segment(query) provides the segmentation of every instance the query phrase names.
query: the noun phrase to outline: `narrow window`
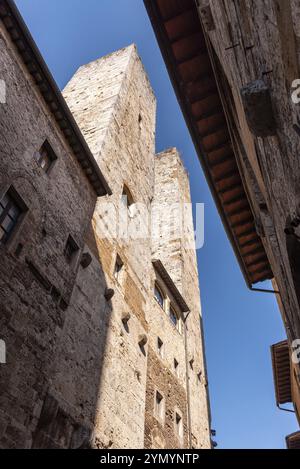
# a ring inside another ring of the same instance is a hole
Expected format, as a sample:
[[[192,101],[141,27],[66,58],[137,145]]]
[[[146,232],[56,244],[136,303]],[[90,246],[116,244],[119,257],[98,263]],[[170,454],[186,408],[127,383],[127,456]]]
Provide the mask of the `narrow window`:
[[[45,173],[48,173],[50,169],[53,165],[57,158],[57,157],[52,148],[47,140],[46,140],[39,151],[36,153],[36,157],[38,165],[43,169]]]
[[[182,416],[178,413],[176,411],[175,416],[175,425],[177,437],[178,437],[181,442],[183,439],[183,425]]]
[[[178,318],[176,313],[172,306],[170,306],[170,319],[173,325],[177,328],[178,328]]]
[[[70,235],[69,235],[64,251],[64,255],[68,263],[72,263],[72,262],[75,258],[79,250],[79,247],[72,236]]]
[[[192,358],[189,362],[189,364],[192,371],[194,368],[194,358]]]
[[[158,303],[161,307],[163,310],[164,308],[164,297],[161,290],[160,289],[157,284],[155,284],[154,295],[155,298]]]
[[[10,238],[23,212],[26,210],[25,205],[21,200],[14,189],[10,188],[4,196],[0,202],[0,245],[6,244]]]
[[[161,358],[163,358],[163,344],[164,346],[163,341],[159,338],[161,337],[158,337],[157,342],[158,353]]]
[[[155,414],[159,421],[164,421],[164,399],[162,395],[157,391],[156,390],[155,401]]]
[[[117,255],[114,272],[114,276],[117,281],[121,284],[122,280],[122,276],[124,268],[124,264],[122,260],[119,255]]]
[[[176,376],[179,377],[179,363],[175,358],[174,360],[174,368]]]

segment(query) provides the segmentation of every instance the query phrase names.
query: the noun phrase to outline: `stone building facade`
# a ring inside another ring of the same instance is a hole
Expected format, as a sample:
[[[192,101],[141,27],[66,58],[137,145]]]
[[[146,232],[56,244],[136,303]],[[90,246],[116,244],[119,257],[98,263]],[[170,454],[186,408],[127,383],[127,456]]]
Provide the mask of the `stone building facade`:
[[[0,79],[5,85],[5,98],[0,105],[0,211],[1,239],[0,296],[1,302],[0,337],[6,344],[6,364],[1,364],[0,448],[210,448],[210,420],[199,289],[188,178],[176,148],[155,156],[155,124],[156,100],[134,45],[79,68],[65,89],[62,97],[12,1],[0,0]],[[147,218],[152,228],[151,214],[156,206],[162,212],[154,228],[165,230],[169,222],[169,206],[184,207],[184,231],[154,237],[144,232]]]
[[[179,3],[173,0],[145,0],[146,5],[175,89],[223,223],[236,255],[247,284],[250,289],[276,295],[286,330],[288,342],[278,344],[272,348],[277,405],[292,403],[300,424],[300,370],[299,366],[300,324],[299,242],[300,210],[299,188],[300,116],[299,81],[300,33],[299,25],[300,9],[299,0],[232,1],[204,0],[184,0]],[[272,279],[273,288],[258,283]]]

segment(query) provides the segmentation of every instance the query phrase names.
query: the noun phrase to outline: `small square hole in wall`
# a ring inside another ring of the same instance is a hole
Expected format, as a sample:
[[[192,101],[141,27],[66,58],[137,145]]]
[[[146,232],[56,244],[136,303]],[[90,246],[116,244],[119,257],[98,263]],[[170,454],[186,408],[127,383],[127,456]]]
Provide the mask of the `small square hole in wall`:
[[[161,393],[157,391],[156,390],[155,399],[155,414],[158,420],[163,421],[164,421],[164,399]]]
[[[53,165],[57,159],[57,157],[51,146],[47,140],[46,140],[40,149],[36,154],[36,159],[39,166],[43,169],[45,173],[48,173]]]
[[[139,346],[140,350],[145,357],[147,356],[146,347],[146,345],[148,341],[148,339],[146,335],[142,334],[139,338]]]
[[[118,283],[121,284],[124,270],[124,264],[122,260],[119,255],[117,255],[114,270],[114,276]]]
[[[182,443],[183,437],[183,421],[182,417],[179,413],[175,412],[175,424],[176,432],[177,436]]]
[[[74,260],[75,259],[77,254],[79,251],[79,247],[72,236],[70,234],[69,236],[66,243],[64,251],[64,255],[68,263],[71,264]]]
[[[161,340],[159,336],[157,339],[157,343],[158,353],[161,358],[163,358],[163,352],[164,344],[162,340]]]
[[[179,364],[177,360],[175,358],[174,361],[174,370],[177,377],[179,376]]]

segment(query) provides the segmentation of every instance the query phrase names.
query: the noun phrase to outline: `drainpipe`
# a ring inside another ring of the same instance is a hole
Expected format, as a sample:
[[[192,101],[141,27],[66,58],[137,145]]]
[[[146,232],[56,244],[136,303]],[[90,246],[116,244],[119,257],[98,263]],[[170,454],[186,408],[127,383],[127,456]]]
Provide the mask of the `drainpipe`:
[[[279,410],[291,413],[295,413],[294,414],[296,413],[295,410],[285,408],[281,407],[278,403],[277,406]]]
[[[186,381],[187,403],[188,424],[189,442],[189,449],[192,449],[192,440],[191,421],[191,412],[190,393],[189,372],[188,352],[187,339],[188,341],[187,334],[187,328],[186,324],[190,311],[188,311],[184,319],[184,337],[185,347],[186,369]]]
[[[263,289],[255,288],[251,286],[250,285],[249,289],[254,292],[268,293],[278,295],[280,295],[280,292],[275,290]]]

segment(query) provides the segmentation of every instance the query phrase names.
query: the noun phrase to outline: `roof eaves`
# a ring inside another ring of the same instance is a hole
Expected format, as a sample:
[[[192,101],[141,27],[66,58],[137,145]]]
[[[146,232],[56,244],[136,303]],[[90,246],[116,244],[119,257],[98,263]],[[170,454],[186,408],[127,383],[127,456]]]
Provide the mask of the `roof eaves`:
[[[0,17],[30,74],[33,78],[38,87],[45,102],[69,144],[76,158],[90,182],[97,195],[98,196],[111,195],[111,190],[83,136],[69,108],[30,33],[13,0],[0,0]]]

